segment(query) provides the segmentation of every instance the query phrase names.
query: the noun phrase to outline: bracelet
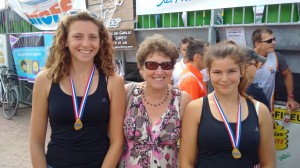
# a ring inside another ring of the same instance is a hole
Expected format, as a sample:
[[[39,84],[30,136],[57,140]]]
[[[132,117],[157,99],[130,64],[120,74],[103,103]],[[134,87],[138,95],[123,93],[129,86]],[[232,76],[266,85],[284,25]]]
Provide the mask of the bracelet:
[[[292,94],[288,95],[289,98],[293,98],[294,100],[294,94]]]

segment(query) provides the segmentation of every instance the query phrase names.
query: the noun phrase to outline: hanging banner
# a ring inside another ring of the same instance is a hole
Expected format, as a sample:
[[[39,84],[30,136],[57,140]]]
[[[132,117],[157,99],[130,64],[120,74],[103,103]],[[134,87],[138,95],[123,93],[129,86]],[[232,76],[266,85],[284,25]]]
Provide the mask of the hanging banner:
[[[226,0],[226,3],[224,3],[219,0],[137,0],[136,3],[136,11],[137,15],[155,14],[166,13],[178,12],[187,11],[193,11],[211,9],[215,9],[228,8],[246,6],[254,6],[271,4],[292,3],[296,2],[300,2],[300,0],[250,0],[246,1],[236,0]]]
[[[2,65],[6,65],[4,66],[8,67],[8,57],[7,48],[6,35],[0,35],[0,66]]]
[[[9,0],[8,5],[19,15],[24,19],[37,28],[41,30],[56,30],[59,22],[61,21],[65,14],[65,12],[71,9],[86,9],[85,1],[83,0]]]
[[[290,121],[286,123],[283,119],[284,117],[285,112],[287,111],[285,106],[275,105],[274,106],[274,111],[273,115],[274,123],[273,129],[274,127],[274,136],[276,151],[276,167],[283,167],[294,168],[299,167],[300,145],[299,147],[300,137],[300,133],[299,135],[300,127],[300,111],[291,111],[290,114]]]
[[[115,49],[118,50],[133,50],[137,48],[137,45],[134,30],[134,16],[133,1],[129,0],[88,0],[88,9],[91,11],[95,12],[100,15],[104,22],[109,32],[114,36],[115,36]]]
[[[49,54],[49,48],[51,47],[53,39],[53,33],[49,32],[44,32],[42,33],[29,33],[17,34],[9,35],[10,43],[18,76],[20,81],[21,80],[26,80],[29,82],[34,82],[34,80],[36,76],[40,71],[44,69],[46,63],[47,57]]]

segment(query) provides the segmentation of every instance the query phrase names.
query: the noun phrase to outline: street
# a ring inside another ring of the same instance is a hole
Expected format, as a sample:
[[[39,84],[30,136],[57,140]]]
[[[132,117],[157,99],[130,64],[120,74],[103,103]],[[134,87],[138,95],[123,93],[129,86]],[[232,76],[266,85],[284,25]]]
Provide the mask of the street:
[[[5,119],[2,110],[2,106],[0,109],[0,168],[28,168],[32,167],[31,164],[29,149],[29,129],[31,113],[31,107],[20,105],[21,106],[16,115],[10,120]],[[49,139],[49,135],[50,131],[48,130],[47,134],[46,145],[47,145]]]

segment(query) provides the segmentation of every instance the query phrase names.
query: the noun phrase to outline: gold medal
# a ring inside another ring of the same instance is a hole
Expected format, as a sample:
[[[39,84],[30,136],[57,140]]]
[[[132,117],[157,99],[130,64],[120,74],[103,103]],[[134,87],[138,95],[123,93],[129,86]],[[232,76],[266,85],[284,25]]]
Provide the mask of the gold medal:
[[[236,159],[242,158],[240,157],[242,156],[240,151],[235,147],[236,148],[233,148],[232,152],[232,156]]]
[[[79,119],[77,119],[74,125],[74,129],[76,130],[80,130],[83,126],[82,121]]]

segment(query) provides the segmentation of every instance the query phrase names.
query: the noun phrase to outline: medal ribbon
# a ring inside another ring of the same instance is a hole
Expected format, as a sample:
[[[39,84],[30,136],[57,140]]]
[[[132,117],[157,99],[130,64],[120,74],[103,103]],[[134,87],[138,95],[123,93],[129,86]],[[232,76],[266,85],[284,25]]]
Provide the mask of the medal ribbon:
[[[239,101],[238,112],[236,124],[236,135],[235,137],[225,115],[219,102],[215,95],[215,93],[213,93],[213,98],[217,107],[218,111],[220,114],[222,118],[224,124],[226,128],[230,138],[233,148],[239,148],[241,132],[241,107],[240,98]]]
[[[70,76],[70,81],[72,93],[72,97],[74,113],[76,119],[75,122],[77,119],[81,119],[83,114],[85,104],[86,104],[87,97],[90,87],[94,74],[95,70],[95,65],[94,65],[92,70],[90,74],[89,80],[87,82],[85,89],[84,95],[81,101],[81,103],[78,111],[78,104],[77,100],[76,91],[74,84],[74,83],[71,77]]]

